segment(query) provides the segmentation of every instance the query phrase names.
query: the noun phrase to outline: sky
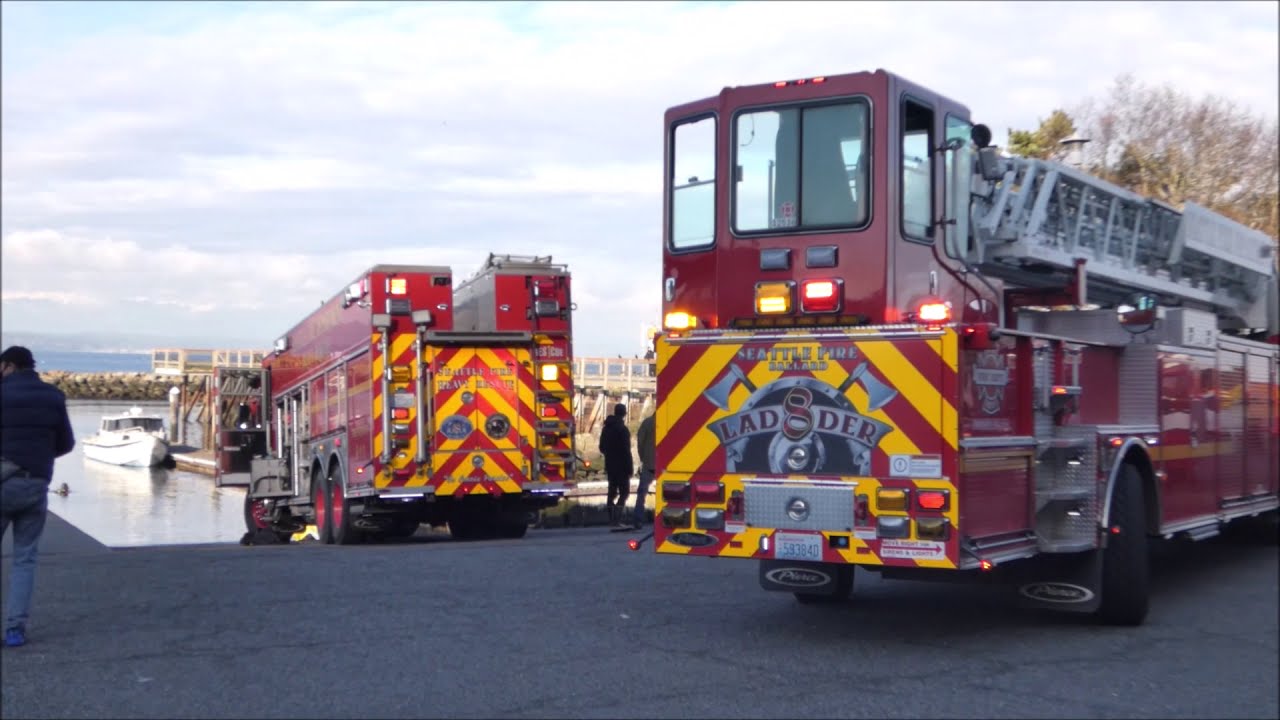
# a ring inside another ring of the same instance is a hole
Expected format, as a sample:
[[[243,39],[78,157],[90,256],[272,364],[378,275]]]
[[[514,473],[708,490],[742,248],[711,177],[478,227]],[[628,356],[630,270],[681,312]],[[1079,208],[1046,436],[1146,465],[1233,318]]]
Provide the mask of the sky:
[[[1278,106],[1278,3],[750,2],[415,3],[411,2],[7,2],[2,3],[0,78],[3,183],[0,204],[0,325],[7,332],[146,333],[201,339],[205,347],[268,347],[273,340],[370,266],[380,263],[450,265],[457,281],[474,273],[490,252],[550,256],[573,274],[575,354],[613,356],[644,352],[644,329],[659,322],[661,288],[662,122],[665,108],[716,94],[724,87],[884,68],[959,101],[1003,143],[1009,128],[1032,129],[1053,110],[1103,96],[1122,72],[1193,95],[1217,94],[1273,119]]]

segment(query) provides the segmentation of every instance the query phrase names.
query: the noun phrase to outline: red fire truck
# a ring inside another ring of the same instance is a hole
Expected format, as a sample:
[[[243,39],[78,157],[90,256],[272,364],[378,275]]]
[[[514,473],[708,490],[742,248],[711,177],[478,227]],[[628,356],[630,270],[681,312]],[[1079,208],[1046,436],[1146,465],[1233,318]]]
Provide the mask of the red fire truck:
[[[653,536],[657,553],[756,559],[763,588],[791,592],[804,603],[847,596],[857,567],[897,579],[1006,579],[1033,605],[1093,613],[1110,624],[1141,624],[1148,610],[1148,538],[1207,538],[1231,521],[1277,511],[1279,496],[1275,240],[1188,202],[1181,211],[1090,176],[1070,164],[1003,156],[964,106],[883,70],[731,88],[666,111],[663,282],[664,333],[657,343],[657,510]]]
[[[423,523],[446,525],[457,539],[524,536],[530,511],[555,505],[570,485],[573,469],[569,284],[567,269],[544,258],[519,259],[490,257],[481,271],[455,291],[448,267],[378,265],[367,271],[278,339],[259,370],[220,369],[215,379],[220,428],[217,434],[217,483],[246,485],[245,520],[250,532],[271,531],[284,538],[313,524],[321,542],[347,544],[367,534],[409,536]]]

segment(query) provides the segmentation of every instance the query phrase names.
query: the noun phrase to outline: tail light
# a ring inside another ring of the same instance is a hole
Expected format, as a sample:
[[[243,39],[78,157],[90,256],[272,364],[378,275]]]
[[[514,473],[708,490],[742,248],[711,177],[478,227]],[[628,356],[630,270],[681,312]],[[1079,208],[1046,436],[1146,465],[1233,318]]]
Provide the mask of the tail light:
[[[877,511],[884,511],[904,512],[908,510],[907,501],[907,492],[902,489],[893,489],[881,488],[877,490]]]
[[[922,490],[917,493],[916,497],[918,509],[933,511],[944,511],[948,508],[949,502],[949,492],[945,490]]]
[[[698,509],[696,513],[697,528],[705,530],[723,530],[725,524],[724,511],[719,509]]]
[[[660,517],[664,527],[669,528],[689,528],[691,512],[689,508],[674,508],[668,507],[663,509]]]
[[[766,315],[791,313],[793,307],[792,292],[792,282],[766,282],[757,284],[755,288],[755,305],[757,313]]]
[[[842,294],[842,281],[835,279],[805,280],[801,287],[801,310],[806,313],[827,312],[836,312],[841,304]]]
[[[916,535],[918,539],[936,540],[943,541],[947,540],[949,529],[949,520],[946,518],[921,518],[916,521]]]
[[[409,409],[404,407],[397,407],[392,409],[392,420],[406,420],[409,416]]]
[[[693,484],[695,503],[714,503],[718,504],[724,502],[724,484],[721,482],[696,482]]]
[[[669,503],[688,503],[690,499],[690,482],[667,481],[662,483],[662,497],[664,502]]]

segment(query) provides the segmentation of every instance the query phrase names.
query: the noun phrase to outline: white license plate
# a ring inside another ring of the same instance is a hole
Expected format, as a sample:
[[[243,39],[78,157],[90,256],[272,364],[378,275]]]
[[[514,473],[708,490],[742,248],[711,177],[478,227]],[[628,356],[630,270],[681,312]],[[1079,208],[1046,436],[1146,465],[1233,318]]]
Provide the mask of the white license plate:
[[[814,534],[789,533],[777,532],[775,536],[775,559],[814,561],[821,561],[823,557],[823,536]]]

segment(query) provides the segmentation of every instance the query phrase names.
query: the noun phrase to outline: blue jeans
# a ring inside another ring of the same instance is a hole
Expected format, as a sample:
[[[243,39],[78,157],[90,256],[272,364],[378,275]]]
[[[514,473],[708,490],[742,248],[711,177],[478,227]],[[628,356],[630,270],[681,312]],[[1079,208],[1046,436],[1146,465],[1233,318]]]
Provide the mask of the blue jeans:
[[[0,484],[0,538],[13,523],[13,553],[6,618],[4,625],[5,631],[17,628],[25,629],[29,614],[34,584],[37,556],[37,547],[46,522],[48,499],[48,482],[42,478],[22,477],[13,477]]]
[[[654,470],[642,468],[638,476],[638,481],[636,499],[636,504],[633,518],[634,520],[633,524],[638,527],[643,524],[645,517],[645,512],[646,500],[651,482],[654,478]]]

